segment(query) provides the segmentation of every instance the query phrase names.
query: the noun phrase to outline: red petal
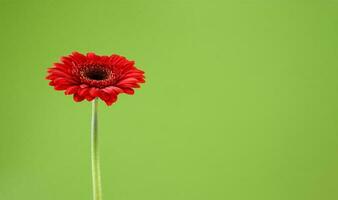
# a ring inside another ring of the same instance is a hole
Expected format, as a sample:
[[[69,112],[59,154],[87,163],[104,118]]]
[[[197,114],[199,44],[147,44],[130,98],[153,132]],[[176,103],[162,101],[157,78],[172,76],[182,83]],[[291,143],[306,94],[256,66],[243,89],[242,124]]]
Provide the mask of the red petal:
[[[52,70],[50,73],[49,71],[50,75],[55,75],[55,77],[66,78],[70,80],[74,80],[74,77],[67,73],[59,70],[57,69]]]
[[[69,66],[59,63],[55,63],[53,64],[54,68],[59,69],[64,71],[68,70]]]
[[[122,85],[128,83],[135,83],[139,81],[135,78],[127,78],[125,79],[124,79],[118,82],[117,85]]]
[[[84,99],[85,98],[76,94],[75,93],[73,97],[74,101],[79,102],[83,101]]]
[[[113,95],[115,96],[112,96],[109,98],[110,99],[104,102],[109,106],[113,104],[113,103],[117,101],[117,96]]]
[[[96,88],[93,87],[89,89],[89,94],[94,97],[97,97],[98,95],[98,91],[100,91]]]
[[[85,96],[89,93],[89,89],[87,88],[80,88],[77,93],[79,95],[84,97]]]
[[[98,56],[94,53],[93,52],[89,52],[88,54],[87,52],[87,58],[90,59],[95,60],[99,58],[99,56]]]
[[[79,87],[80,86],[72,86],[68,88],[67,88],[65,92],[66,95],[74,94],[78,91]]]
[[[82,63],[86,61],[86,56],[80,53],[75,51],[76,52],[71,53],[73,54],[71,55],[74,60],[78,63]]]
[[[145,80],[142,78],[141,78],[137,80],[139,81],[137,82],[141,83],[145,83]]]
[[[108,86],[110,87],[107,87],[103,89],[102,90],[107,93],[109,94],[113,93],[118,94],[123,92],[123,90],[121,88],[113,86]]]
[[[68,86],[66,85],[55,85],[54,88],[56,90],[64,90],[68,88]]]
[[[109,100],[110,96],[109,94],[101,90],[99,90],[98,93],[98,97],[102,99],[104,101],[105,101]]]
[[[140,85],[139,85],[135,83],[126,83],[128,84],[117,85],[123,88],[140,88]]]
[[[127,78],[134,77],[134,78],[139,77],[144,77],[143,73],[136,72],[134,73],[130,73],[126,74],[123,78]]]
[[[85,99],[88,101],[93,101],[91,100],[95,99],[95,97],[90,95],[86,95],[88,96],[85,96]]]
[[[73,60],[69,57],[63,56],[61,59],[61,60],[64,64],[69,66],[70,67],[74,66],[73,65]]]
[[[77,82],[71,79],[63,78],[57,78],[53,80],[55,84],[65,84],[66,85],[77,84]]]
[[[46,77],[47,80],[51,80],[57,77],[55,76],[57,75],[50,74]]]
[[[131,95],[135,94],[134,93],[134,90],[130,88],[125,88],[123,89],[124,93]]]
[[[85,84],[81,84],[80,87],[81,88],[87,88],[89,86]]]

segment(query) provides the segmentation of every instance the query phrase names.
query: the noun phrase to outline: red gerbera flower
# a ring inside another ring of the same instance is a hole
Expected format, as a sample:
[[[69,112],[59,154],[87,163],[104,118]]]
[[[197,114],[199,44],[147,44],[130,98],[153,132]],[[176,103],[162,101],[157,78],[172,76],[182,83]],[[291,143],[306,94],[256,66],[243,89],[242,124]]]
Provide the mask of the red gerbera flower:
[[[110,56],[99,56],[94,53],[88,53],[85,55],[74,51],[71,55],[62,57],[60,63],[54,63],[53,67],[48,69],[48,75],[46,79],[50,80],[49,85],[54,86],[55,90],[65,90],[65,95],[73,95],[74,101],[79,102],[85,99],[91,101],[97,97],[103,100],[108,105],[112,105],[117,99],[118,94],[123,93],[132,95],[134,92],[133,88],[138,88],[140,87],[139,83],[144,83],[144,72],[138,69],[134,65],[134,61],[128,61],[125,57],[114,54]]]

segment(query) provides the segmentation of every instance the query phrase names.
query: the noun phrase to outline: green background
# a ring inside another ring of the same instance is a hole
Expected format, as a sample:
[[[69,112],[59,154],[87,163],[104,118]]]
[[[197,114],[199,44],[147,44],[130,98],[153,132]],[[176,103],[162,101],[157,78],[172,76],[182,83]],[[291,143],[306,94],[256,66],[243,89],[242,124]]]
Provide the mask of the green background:
[[[48,0],[40,1],[0,0],[1,85],[0,178],[0,200],[91,200],[90,151],[90,102],[74,103],[71,97],[55,91],[45,81],[46,69],[61,56],[76,50],[84,53],[90,51],[100,54],[117,53],[137,61],[137,66],[146,72],[147,82],[134,96],[121,95],[117,104],[107,107],[100,102],[99,121],[104,200],[338,200],[338,93],[338,1],[330,0],[204,0],[130,0],[82,1]]]

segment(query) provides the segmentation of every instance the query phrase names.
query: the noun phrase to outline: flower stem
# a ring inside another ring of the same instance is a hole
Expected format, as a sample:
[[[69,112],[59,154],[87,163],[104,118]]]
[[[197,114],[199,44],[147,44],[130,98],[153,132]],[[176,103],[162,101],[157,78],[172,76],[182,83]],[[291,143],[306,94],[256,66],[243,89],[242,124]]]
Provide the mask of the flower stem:
[[[92,102],[92,111],[91,132],[91,154],[92,174],[93,194],[93,200],[102,200],[101,182],[100,167],[100,162],[98,148],[98,119],[97,115],[98,111],[98,98],[95,98]]]

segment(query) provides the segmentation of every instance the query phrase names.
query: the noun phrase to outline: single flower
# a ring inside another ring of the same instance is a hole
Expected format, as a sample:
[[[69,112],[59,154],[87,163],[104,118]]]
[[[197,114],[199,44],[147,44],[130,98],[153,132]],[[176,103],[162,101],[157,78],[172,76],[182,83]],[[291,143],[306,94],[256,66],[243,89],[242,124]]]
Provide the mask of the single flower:
[[[133,61],[128,61],[125,57],[114,54],[110,56],[99,56],[94,53],[88,53],[84,55],[78,52],[74,52],[70,55],[62,57],[60,62],[54,63],[53,67],[49,68],[46,79],[50,80],[49,85],[54,86],[54,90],[65,90],[65,95],[73,95],[73,99],[77,102],[83,101],[85,99],[89,101],[99,98],[104,101],[107,105],[111,105],[116,102],[117,98],[120,93],[125,93],[130,95],[134,94],[134,88],[139,88],[141,83],[145,82],[144,72],[141,70],[136,68]]]

